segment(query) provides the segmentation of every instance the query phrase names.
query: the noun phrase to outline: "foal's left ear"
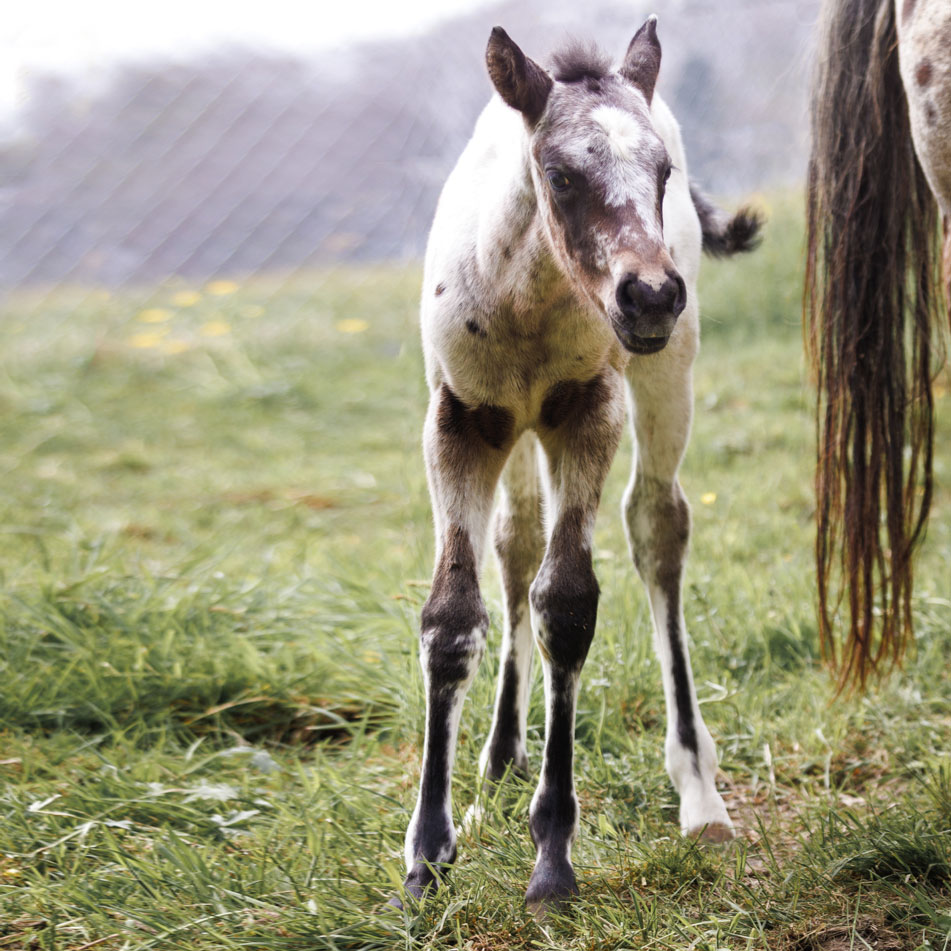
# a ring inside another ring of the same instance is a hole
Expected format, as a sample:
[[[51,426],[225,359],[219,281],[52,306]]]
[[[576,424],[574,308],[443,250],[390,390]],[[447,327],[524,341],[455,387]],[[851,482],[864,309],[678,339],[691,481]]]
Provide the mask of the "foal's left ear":
[[[661,62],[661,48],[656,32],[657,16],[652,14],[634,36],[629,46],[623,63],[619,71],[621,75],[643,92],[649,106],[650,105]]]
[[[491,80],[502,99],[510,106],[521,112],[532,125],[536,124],[544,111],[553,81],[545,70],[525,55],[522,51],[501,27],[495,26],[490,36],[486,52],[487,69]]]

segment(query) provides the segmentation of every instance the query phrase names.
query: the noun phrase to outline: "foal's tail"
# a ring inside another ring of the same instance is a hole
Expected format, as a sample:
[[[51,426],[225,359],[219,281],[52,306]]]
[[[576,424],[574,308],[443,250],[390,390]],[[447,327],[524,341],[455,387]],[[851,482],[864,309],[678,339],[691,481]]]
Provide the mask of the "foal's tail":
[[[900,661],[911,632],[912,553],[923,535],[932,495],[933,420],[932,369],[943,299],[938,276],[937,206],[914,153],[905,96],[899,72],[894,0],[827,0],[821,18],[817,73],[812,102],[812,140],[807,199],[808,252],[804,304],[808,350],[817,378],[817,558],[819,626],[823,655],[838,671],[839,687],[864,686],[870,673],[882,673]],[[848,616],[846,640],[839,651],[831,633],[843,599],[843,587]]]
[[[763,219],[759,212],[749,207],[742,208],[735,214],[731,216],[714,206],[695,184],[690,183],[690,195],[700,220],[702,232],[702,250],[713,257],[724,257],[743,252],[754,250],[760,242]]]

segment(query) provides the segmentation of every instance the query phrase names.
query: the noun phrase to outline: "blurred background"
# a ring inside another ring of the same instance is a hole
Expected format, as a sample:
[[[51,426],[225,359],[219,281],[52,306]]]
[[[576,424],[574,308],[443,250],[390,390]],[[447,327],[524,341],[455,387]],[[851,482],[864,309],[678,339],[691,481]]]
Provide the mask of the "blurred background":
[[[381,261],[411,261],[421,256],[439,189],[491,92],[482,57],[490,27],[501,23],[529,54],[541,61],[568,36],[588,35],[619,57],[647,13],[658,12],[664,55],[659,88],[682,124],[693,178],[722,199],[796,185],[804,176],[810,39],[818,0],[669,0],[605,2],[451,0],[405,4],[219,4],[172,0],[152,8],[99,1],[68,5],[40,0],[5,16],[0,74],[0,294],[20,289],[155,287],[170,281],[191,285]]]

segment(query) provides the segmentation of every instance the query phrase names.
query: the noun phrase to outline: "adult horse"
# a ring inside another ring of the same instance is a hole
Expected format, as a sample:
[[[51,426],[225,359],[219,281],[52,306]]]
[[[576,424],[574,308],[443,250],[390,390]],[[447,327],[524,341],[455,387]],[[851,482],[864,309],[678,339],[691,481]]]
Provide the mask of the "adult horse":
[[[822,11],[817,76],[812,103],[813,137],[809,170],[807,277],[805,299],[809,347],[818,377],[817,541],[819,624],[825,654],[840,664],[841,684],[864,685],[869,674],[899,661],[911,631],[912,555],[923,533],[931,502],[934,425],[932,381],[941,348],[939,338],[951,293],[951,8],[950,0],[829,0]],[[847,633],[841,654],[832,636],[844,595]],[[944,276],[941,280],[939,214],[944,228]]]
[[[406,836],[406,893],[419,898],[457,854],[451,802],[452,767],[462,704],[484,651],[488,620],[477,582],[497,484],[503,485],[494,538],[506,597],[501,670],[492,728],[479,763],[490,779],[526,766],[526,726],[534,636],[545,672],[546,738],[539,783],[530,808],[530,830],[538,852],[525,900],[539,910],[577,890],[570,857],[579,815],[572,774],[575,709],[580,673],[593,637],[599,590],[592,568],[592,535],[601,489],[619,442],[629,401],[637,447],[635,470],[624,505],[631,551],[650,600],[668,712],[666,767],[680,794],[682,831],[717,839],[732,836],[732,823],[715,783],[717,753],[698,706],[689,666],[680,585],[689,532],[689,508],[677,478],[692,415],[691,369],[698,346],[697,276],[701,247],[725,255],[752,247],[760,221],[753,215],[723,216],[689,186],[679,128],[654,90],[661,54],[653,16],[634,37],[617,72],[599,52],[574,46],[556,55],[551,73],[527,58],[501,28],[494,29],[487,48],[487,66],[496,91],[440,197],[426,255],[421,314],[430,403],[424,431],[424,449],[436,527],[436,564],[431,592],[422,612],[420,656],[428,700],[420,793]]]

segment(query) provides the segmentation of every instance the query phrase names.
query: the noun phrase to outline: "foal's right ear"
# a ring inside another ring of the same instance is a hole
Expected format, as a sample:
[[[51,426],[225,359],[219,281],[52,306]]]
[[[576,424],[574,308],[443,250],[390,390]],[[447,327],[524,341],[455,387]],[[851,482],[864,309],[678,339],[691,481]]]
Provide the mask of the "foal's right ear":
[[[544,111],[553,81],[546,71],[525,55],[518,46],[501,27],[495,26],[490,36],[486,52],[486,61],[490,79],[501,97],[508,105],[520,111],[532,125],[536,124]]]

